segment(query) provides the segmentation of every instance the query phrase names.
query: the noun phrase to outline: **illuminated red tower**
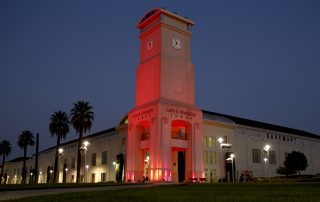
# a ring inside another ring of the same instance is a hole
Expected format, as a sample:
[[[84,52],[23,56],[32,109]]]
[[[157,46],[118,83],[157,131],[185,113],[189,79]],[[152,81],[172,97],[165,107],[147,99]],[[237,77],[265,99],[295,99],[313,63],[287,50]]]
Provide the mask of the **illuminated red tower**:
[[[191,35],[190,28],[194,22],[186,18],[170,12],[164,9],[153,9],[144,15],[137,26],[140,30],[140,63],[137,69],[136,92],[136,106],[129,114],[129,120],[126,165],[126,177],[127,181],[138,181],[143,179],[143,176],[148,176],[151,181],[170,181],[181,182],[193,178],[199,178],[203,177],[202,121],[202,113],[195,105],[194,78],[194,66],[190,62],[190,39]]]

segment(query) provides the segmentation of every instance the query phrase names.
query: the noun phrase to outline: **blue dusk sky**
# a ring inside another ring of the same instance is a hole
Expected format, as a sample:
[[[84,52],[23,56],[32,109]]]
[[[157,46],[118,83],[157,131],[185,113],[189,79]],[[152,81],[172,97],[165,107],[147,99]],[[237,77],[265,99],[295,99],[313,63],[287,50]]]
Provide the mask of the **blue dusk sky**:
[[[163,7],[192,19],[197,24],[192,28],[191,59],[195,66],[196,98],[197,106],[202,109],[308,131],[320,135],[320,11],[320,0],[272,0],[264,1],[254,0],[250,1],[232,0],[210,1],[172,0],[164,1],[136,0],[118,1],[76,0],[0,0],[0,140],[7,139],[13,144],[13,150],[9,159],[24,155],[22,150],[17,145],[18,136],[24,130],[31,130],[34,134],[40,133],[40,150],[56,145],[56,140],[51,138],[48,130],[49,118],[54,111],[61,110],[69,112],[75,101],[86,100],[94,107],[95,119],[91,132],[98,132],[115,126],[135,104],[135,71],[139,61],[139,45],[137,23],[144,14],[152,8]],[[72,128],[66,141],[77,138],[76,132]],[[29,155],[35,152],[35,146],[29,149]]]

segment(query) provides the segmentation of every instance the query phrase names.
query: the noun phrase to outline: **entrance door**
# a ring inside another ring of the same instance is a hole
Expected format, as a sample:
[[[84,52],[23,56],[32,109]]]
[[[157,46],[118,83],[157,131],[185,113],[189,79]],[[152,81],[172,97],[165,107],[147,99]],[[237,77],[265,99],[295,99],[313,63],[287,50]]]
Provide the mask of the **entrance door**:
[[[178,181],[181,182],[185,181],[185,152],[183,151],[179,151],[178,154]]]

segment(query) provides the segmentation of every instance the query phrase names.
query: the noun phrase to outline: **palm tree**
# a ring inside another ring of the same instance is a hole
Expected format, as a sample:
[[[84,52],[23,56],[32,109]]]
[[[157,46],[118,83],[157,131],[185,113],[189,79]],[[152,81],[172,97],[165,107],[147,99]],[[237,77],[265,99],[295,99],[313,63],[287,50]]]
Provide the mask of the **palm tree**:
[[[24,184],[25,184],[26,180],[26,174],[27,172],[26,167],[27,149],[28,146],[33,146],[35,144],[34,139],[34,137],[30,130],[24,130],[19,136],[18,142],[17,142],[19,147],[24,151],[23,167],[22,174],[22,179],[21,183]]]
[[[49,130],[51,134],[51,137],[57,136],[57,141],[55,153],[54,172],[53,179],[55,184],[56,183],[57,183],[59,178],[59,174],[58,157],[58,151],[60,147],[60,142],[61,140],[66,138],[66,135],[69,131],[69,118],[66,112],[59,111],[53,113],[50,118],[51,121],[49,125]]]
[[[3,176],[4,167],[5,161],[5,157],[8,156],[11,152],[12,146],[11,148],[11,143],[8,141],[6,140],[2,140],[4,141],[0,142],[0,155],[4,156],[3,157],[2,163],[2,167],[0,177],[0,183],[1,185],[1,180]]]
[[[78,102],[73,104],[73,108],[71,110],[71,122],[74,128],[79,136],[78,142],[77,159],[77,173],[76,182],[79,183],[80,181],[80,176],[81,156],[80,152],[82,141],[82,137],[85,132],[90,130],[93,122],[94,120],[94,114],[92,110],[92,106],[90,106],[88,102],[82,101],[78,101]]]

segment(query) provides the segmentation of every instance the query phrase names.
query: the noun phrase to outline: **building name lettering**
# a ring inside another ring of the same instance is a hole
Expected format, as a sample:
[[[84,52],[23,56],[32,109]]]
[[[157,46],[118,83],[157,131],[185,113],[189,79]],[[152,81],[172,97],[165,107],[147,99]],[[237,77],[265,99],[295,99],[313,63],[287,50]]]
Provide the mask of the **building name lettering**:
[[[187,110],[180,109],[174,108],[170,108],[170,107],[166,109],[166,112],[174,114],[182,115],[192,117],[194,118],[196,115],[195,113]]]
[[[134,118],[140,118],[140,117],[148,115],[149,117],[153,112],[153,108],[149,109],[136,112],[132,115],[132,118],[136,119]]]

